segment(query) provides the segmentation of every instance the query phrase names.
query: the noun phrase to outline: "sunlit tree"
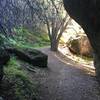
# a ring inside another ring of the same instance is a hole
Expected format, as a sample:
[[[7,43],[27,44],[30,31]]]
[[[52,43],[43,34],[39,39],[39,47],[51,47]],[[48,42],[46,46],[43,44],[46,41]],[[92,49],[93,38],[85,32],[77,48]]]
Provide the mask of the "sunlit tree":
[[[48,33],[50,39],[51,45],[51,49],[52,51],[56,51],[58,50],[58,46],[60,38],[62,35],[62,34],[65,30],[67,26],[71,20],[71,19],[68,15],[64,10],[62,0],[43,0],[39,1],[39,2],[41,10],[40,8],[41,13],[40,11],[40,16],[41,20],[45,23],[47,27]]]

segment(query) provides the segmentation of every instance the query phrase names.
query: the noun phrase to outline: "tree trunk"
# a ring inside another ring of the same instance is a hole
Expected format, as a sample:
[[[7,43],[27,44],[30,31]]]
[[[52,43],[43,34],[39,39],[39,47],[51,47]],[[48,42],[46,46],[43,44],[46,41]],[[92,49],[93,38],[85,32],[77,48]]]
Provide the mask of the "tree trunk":
[[[100,43],[99,45],[100,41],[100,27],[99,29],[100,25],[100,0],[96,0],[96,2],[93,0],[64,0],[64,4],[65,8],[68,12],[71,17],[82,26],[85,31],[87,35],[94,50],[94,63],[96,70],[96,74],[99,81],[100,83]]]
[[[51,51],[57,52],[58,50],[58,43],[59,45],[58,41],[54,40],[52,40],[51,43]]]

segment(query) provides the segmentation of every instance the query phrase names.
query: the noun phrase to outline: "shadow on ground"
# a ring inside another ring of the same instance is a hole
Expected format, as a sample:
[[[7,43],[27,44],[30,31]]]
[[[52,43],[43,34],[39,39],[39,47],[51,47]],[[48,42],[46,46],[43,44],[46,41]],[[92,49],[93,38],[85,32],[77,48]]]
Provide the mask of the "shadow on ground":
[[[54,52],[52,52],[47,48],[43,48],[45,49],[40,49],[40,50],[48,55],[48,68],[46,69],[38,69],[37,68],[36,73],[30,73],[33,81],[37,81],[39,85],[38,86],[39,97],[38,100],[100,100],[99,86],[94,76],[95,75],[89,74],[88,75],[88,71],[84,70],[83,66],[76,64],[68,59],[66,59],[66,61],[67,63],[64,62],[65,60],[63,60],[64,58],[58,54]]]

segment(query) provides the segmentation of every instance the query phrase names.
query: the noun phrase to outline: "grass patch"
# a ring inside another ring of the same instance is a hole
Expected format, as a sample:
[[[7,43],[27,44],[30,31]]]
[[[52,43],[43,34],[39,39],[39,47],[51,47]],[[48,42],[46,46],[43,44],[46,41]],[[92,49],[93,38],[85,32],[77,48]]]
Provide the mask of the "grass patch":
[[[23,28],[16,28],[18,29],[14,29],[15,33],[14,38],[10,38],[10,43],[13,44],[14,47],[18,48],[22,47],[20,48],[37,48],[46,46],[50,45],[50,43],[48,35],[43,33],[31,32],[27,29]]]
[[[5,92],[5,90],[2,91],[2,98],[3,96],[5,100],[7,99],[8,100],[36,100],[36,89],[35,85],[36,85],[35,83],[33,84],[25,70],[24,71],[22,67],[21,69],[21,66],[19,62],[17,61],[15,57],[11,58],[11,59],[7,66],[5,66],[5,77],[4,82],[5,80],[7,81],[6,84],[7,85],[4,85],[4,83],[2,88],[5,89],[5,87],[6,86],[6,88],[8,88]],[[7,84],[8,82],[9,84],[8,86]],[[10,84],[10,88],[9,86]]]

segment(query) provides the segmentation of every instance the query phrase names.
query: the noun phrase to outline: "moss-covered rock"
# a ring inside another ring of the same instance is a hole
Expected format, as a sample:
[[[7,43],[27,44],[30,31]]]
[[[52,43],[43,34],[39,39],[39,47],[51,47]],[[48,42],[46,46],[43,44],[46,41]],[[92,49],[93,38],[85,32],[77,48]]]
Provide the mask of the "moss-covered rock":
[[[5,71],[4,77],[1,84],[0,85],[0,96],[3,97],[4,100],[36,100],[37,96],[37,90],[36,88],[38,84],[35,81],[33,82],[30,77],[26,70],[24,69],[23,68],[19,60],[16,59],[16,57],[11,57],[10,61],[8,63],[4,68],[4,73]]]
[[[19,50],[14,48],[7,48],[6,50],[11,54],[13,54],[19,58],[21,60],[28,62],[28,63],[33,65],[34,66],[43,67],[47,67],[48,57],[48,56],[41,52],[37,50],[33,49],[23,49]]]

